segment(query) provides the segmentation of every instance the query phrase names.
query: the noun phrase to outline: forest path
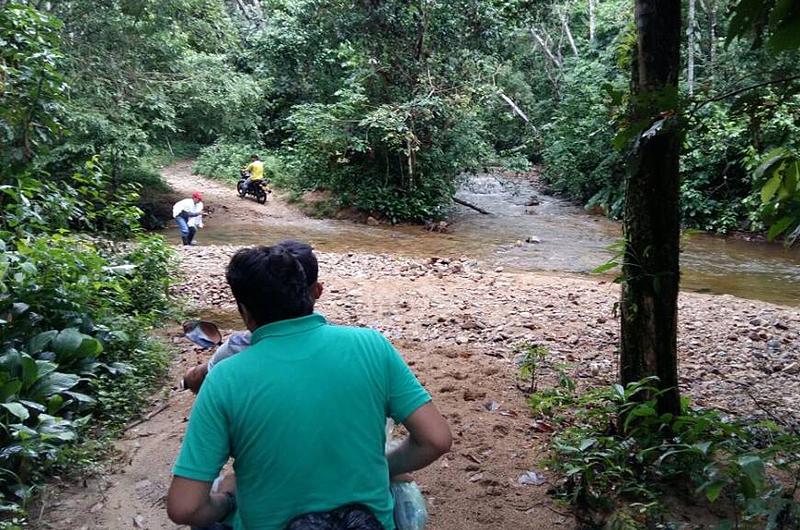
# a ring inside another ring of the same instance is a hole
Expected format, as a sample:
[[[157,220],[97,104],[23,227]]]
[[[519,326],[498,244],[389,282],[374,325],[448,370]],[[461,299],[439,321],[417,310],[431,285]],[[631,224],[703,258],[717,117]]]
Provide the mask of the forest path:
[[[240,198],[237,193],[234,184],[220,181],[192,174],[193,161],[185,160],[167,166],[162,170],[162,174],[167,183],[176,193],[189,198],[194,191],[202,191],[205,210],[204,220],[223,219],[227,223],[269,223],[276,220],[285,219],[300,220],[305,216],[296,209],[277,197],[274,193],[270,195],[268,202],[264,205],[259,204],[249,197],[245,199]]]
[[[426,271],[416,262],[369,255],[320,254],[320,275],[327,289],[317,308],[333,322],[375,326],[388,334],[449,419],[456,439],[452,453],[415,476],[430,504],[429,530],[462,530],[466,528],[573,529],[573,519],[546,494],[550,482],[535,487],[516,482],[525,471],[541,468],[537,461],[545,456],[543,436],[532,425],[523,394],[517,388],[508,346],[501,343],[469,344],[446,333],[434,342],[419,339],[418,324],[426,318],[408,305],[423,299],[429,309],[440,305],[442,314],[429,320],[437,326],[449,326],[468,336],[470,327],[484,325],[465,318],[456,307],[467,308],[476,281],[457,277],[461,268],[446,264]],[[185,369],[205,361],[211,352],[200,350],[181,337],[180,329],[173,324],[164,335],[179,350],[171,365],[168,384],[154,396],[151,409],[142,416],[147,420],[133,425],[115,445],[115,453],[101,474],[86,478],[81,484],[52,484],[42,499],[39,518],[32,528],[89,530],[100,529],[181,529],[168,520],[164,502],[171,475],[171,467],[177,455],[194,397],[176,386]],[[217,321],[226,333],[241,325],[225,285],[223,270],[232,246],[177,247],[182,259],[184,277],[175,292],[185,295],[197,313]],[[266,206],[238,198],[231,186],[191,175],[189,162],[166,167],[163,175],[176,192],[188,196],[195,190],[202,190],[208,209],[205,222],[280,223],[284,218],[302,222],[302,214],[274,197]]]

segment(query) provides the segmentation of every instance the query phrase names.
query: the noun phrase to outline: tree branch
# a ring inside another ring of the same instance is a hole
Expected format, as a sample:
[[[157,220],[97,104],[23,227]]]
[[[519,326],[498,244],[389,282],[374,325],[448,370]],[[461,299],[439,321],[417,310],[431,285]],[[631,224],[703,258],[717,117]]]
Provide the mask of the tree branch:
[[[515,102],[502,92],[498,91],[497,95],[507,103],[511,107],[513,112],[520,116],[526,123],[529,123],[529,120],[525,113],[515,104]]]
[[[568,23],[566,15],[562,13],[561,18],[562,26],[564,30],[571,48],[575,57],[579,57],[579,54],[575,43],[570,29]]]
[[[770,85],[784,83],[800,79],[800,74],[771,80],[758,83],[731,91],[705,100],[701,102],[696,102],[695,107],[690,114],[689,119],[704,106],[710,103],[723,100],[740,94],[755,89]]]
[[[548,57],[559,70],[562,68],[562,64],[552,52],[535,28],[530,28],[530,32],[542,49],[547,57]]]

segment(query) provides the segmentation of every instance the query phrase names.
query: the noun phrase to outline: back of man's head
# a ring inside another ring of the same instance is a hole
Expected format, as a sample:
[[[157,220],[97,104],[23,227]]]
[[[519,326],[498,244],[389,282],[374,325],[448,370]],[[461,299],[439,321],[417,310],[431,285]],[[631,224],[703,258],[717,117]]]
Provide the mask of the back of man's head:
[[[228,266],[226,277],[237,303],[245,308],[258,327],[272,322],[305,316],[313,312],[313,300],[309,293],[308,284],[303,266],[289,250],[279,245],[270,247],[262,246],[239,250],[232,258]]]
[[[311,246],[306,243],[294,240],[285,240],[277,243],[277,246],[281,246],[290,252],[300,263],[304,270],[306,277],[307,285],[311,286],[318,281],[318,261]]]

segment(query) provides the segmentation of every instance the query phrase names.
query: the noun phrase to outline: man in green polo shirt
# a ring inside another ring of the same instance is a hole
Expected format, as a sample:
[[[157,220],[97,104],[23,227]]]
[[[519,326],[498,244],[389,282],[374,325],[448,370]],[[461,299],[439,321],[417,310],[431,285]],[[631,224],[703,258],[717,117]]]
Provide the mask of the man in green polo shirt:
[[[295,517],[312,512],[328,512],[347,505],[365,506],[387,530],[394,530],[389,477],[424,468],[450,449],[451,431],[427,394],[389,342],[375,330],[330,325],[314,310],[302,265],[285,249],[278,246],[243,249],[229,263],[227,278],[245,324],[253,333],[251,347],[217,365],[206,379],[197,398],[177,463],[167,502],[170,518],[176,523],[205,527],[219,521],[238,505],[236,530],[282,530]],[[404,424],[411,435],[387,456],[384,452],[386,416]],[[225,486],[222,493],[210,493],[211,484],[229,457],[233,457],[237,486]]]

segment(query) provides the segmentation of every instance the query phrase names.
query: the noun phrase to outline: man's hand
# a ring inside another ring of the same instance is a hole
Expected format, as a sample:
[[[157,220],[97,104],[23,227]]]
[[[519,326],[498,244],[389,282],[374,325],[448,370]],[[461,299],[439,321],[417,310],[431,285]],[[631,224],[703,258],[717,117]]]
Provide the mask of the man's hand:
[[[183,378],[183,387],[190,390],[195,394],[197,394],[208,372],[208,363],[203,364],[190,368],[185,374]]]
[[[445,453],[449,452],[452,442],[452,437],[448,424],[433,403],[428,402],[412,413],[403,423],[410,435],[396,448],[390,451],[387,455],[390,476],[394,477],[426,467]]]
[[[236,477],[234,473],[227,473],[224,477],[220,483],[218,489],[220,493],[228,493],[236,494],[237,487],[236,482]]]

